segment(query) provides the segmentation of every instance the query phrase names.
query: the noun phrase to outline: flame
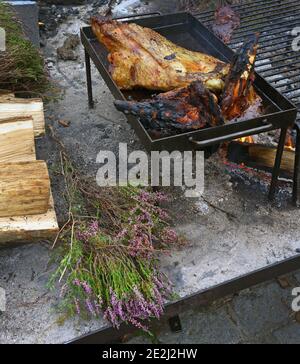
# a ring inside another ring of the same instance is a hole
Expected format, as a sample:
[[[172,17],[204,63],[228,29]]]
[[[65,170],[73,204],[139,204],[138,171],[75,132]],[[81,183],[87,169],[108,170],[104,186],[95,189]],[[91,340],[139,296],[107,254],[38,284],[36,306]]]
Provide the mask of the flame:
[[[287,149],[285,150],[295,151],[294,141],[293,140],[292,136],[289,134],[286,139],[285,149]]]
[[[254,140],[252,136],[245,136],[247,137],[243,137],[239,139],[237,139],[238,142],[243,143],[247,143],[251,144],[254,143]]]

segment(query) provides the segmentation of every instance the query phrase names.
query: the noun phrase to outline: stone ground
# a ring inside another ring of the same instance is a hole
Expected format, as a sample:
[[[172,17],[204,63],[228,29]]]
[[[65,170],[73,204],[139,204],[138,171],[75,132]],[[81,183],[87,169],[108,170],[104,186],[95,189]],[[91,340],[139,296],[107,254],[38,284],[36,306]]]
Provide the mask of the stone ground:
[[[300,271],[284,278],[281,284],[276,280],[242,291],[237,295],[220,300],[205,308],[190,310],[180,315],[180,320],[183,329],[179,332],[171,332],[168,321],[162,321],[161,324],[154,329],[154,342],[167,344],[255,344],[300,344],[300,315],[295,313],[291,310],[292,292],[292,288],[300,284]],[[133,344],[150,343],[153,341],[143,335],[137,335],[127,342]]]
[[[174,251],[171,257],[162,257],[161,265],[174,283],[176,291],[181,297],[212,286],[246,273],[296,255],[300,247],[300,235],[299,226],[300,210],[289,205],[290,185],[281,184],[281,193],[275,206],[266,200],[268,181],[249,179],[245,173],[235,174],[225,168],[219,157],[215,156],[206,162],[206,188],[204,198],[189,200],[182,197],[182,191],[173,190],[173,200],[169,209],[173,211],[177,229],[189,237],[190,244],[181,251]],[[94,176],[97,169],[96,156],[100,150],[111,150],[117,153],[119,142],[127,142],[129,150],[143,149],[136,135],[126,122],[123,116],[114,109],[112,96],[100,76],[94,76],[93,80],[96,108],[90,111],[87,106],[85,84],[85,74],[82,47],[72,48],[72,62],[57,59],[56,49],[62,46],[69,34],[78,34],[88,16],[96,11],[94,6],[68,8],[65,12],[57,6],[46,11],[49,19],[60,19],[52,24],[43,38],[43,50],[51,75],[63,90],[63,97],[57,103],[46,106],[47,124],[52,126],[56,134],[64,143],[76,166],[86,175]],[[246,342],[300,342],[300,327],[291,309],[291,290],[300,284],[300,274],[296,273],[289,281],[284,290],[274,281],[243,292],[236,296],[216,302],[209,307],[186,312],[181,316],[183,331],[177,334],[171,334],[166,323],[162,322],[154,331],[160,342],[210,342]],[[103,320],[88,322],[76,319],[60,324],[56,307],[59,297],[58,291],[50,292],[45,287],[54,266],[48,264],[51,254],[48,242],[11,249],[1,249],[0,254],[0,286],[7,290],[8,300],[7,311],[0,316],[0,342],[50,342],[65,342],[83,334],[105,327]],[[49,136],[37,142],[38,158],[47,160],[51,177],[56,209],[60,224],[64,223],[65,213],[64,188],[58,173],[60,160],[56,145]],[[130,338],[130,342],[139,342],[147,340],[142,336]]]

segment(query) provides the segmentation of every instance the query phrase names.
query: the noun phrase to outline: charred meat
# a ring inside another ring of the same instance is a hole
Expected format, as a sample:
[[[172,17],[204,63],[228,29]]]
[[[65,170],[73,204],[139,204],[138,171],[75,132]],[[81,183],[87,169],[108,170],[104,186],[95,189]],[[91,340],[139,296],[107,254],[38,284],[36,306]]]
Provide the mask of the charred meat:
[[[256,93],[252,85],[254,81],[254,68],[258,45],[258,40],[259,34],[253,34],[244,44],[234,57],[233,61],[231,64],[229,73],[226,78],[224,92],[223,91],[221,106],[222,114],[226,120],[231,120],[242,116],[251,105],[256,104],[261,99]]]
[[[235,29],[239,28],[240,24],[240,18],[239,14],[234,11],[229,5],[224,6],[219,6],[215,12],[215,17],[214,22],[212,26],[212,29],[215,35],[219,38],[225,43],[228,44],[230,41],[232,36]]]
[[[188,131],[212,126],[223,125],[223,119],[218,105],[216,96],[209,91],[199,80],[191,83],[188,87],[182,88],[157,95],[151,99],[140,102],[130,101],[115,101],[116,108],[126,114],[136,115],[147,129],[167,132],[166,134],[173,132]]]
[[[142,27],[136,24],[132,23],[119,22],[114,20],[108,20],[107,18],[93,17],[91,21],[93,31],[99,41],[106,47],[109,52],[108,59],[110,63],[110,69],[112,77],[120,89],[127,90],[138,88],[143,88],[151,90],[168,91],[187,86],[192,82],[198,80],[203,82],[208,89],[215,91],[222,91],[224,84],[223,80],[228,72],[230,66],[211,56],[197,52],[190,51],[176,45],[158,33],[151,29]]]

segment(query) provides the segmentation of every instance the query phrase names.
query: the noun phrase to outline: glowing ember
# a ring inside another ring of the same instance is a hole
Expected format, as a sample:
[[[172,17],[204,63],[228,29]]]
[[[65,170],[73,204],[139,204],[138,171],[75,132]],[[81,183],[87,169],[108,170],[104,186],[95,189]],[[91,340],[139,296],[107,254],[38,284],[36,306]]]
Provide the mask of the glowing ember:
[[[295,151],[295,146],[292,136],[289,134],[288,133],[286,140],[285,148],[286,150]]]
[[[235,140],[241,143],[248,143],[250,144],[254,143],[254,140],[252,136],[245,136],[247,137],[242,137],[242,138]]]

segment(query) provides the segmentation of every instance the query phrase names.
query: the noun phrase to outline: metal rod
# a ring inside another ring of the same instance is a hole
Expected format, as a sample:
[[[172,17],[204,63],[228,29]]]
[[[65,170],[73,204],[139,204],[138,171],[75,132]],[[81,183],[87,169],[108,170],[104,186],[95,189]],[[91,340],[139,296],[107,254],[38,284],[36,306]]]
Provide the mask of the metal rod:
[[[283,81],[284,81],[288,78],[284,78],[282,75],[282,73],[279,73],[277,77],[274,78],[275,75],[263,76],[271,83],[275,83],[282,80]],[[292,77],[296,77],[300,76],[300,74],[299,69],[294,69],[292,70],[291,71],[291,73],[288,77],[289,80]],[[298,73],[294,74],[293,72],[297,71],[296,72],[298,71]],[[258,72],[262,74],[262,71]]]
[[[93,97],[92,89],[91,70],[91,66],[90,57],[86,49],[85,50],[85,56],[86,74],[87,86],[88,98],[89,108],[94,108],[94,104]]]
[[[278,60],[275,60],[265,59],[265,62],[263,63],[260,62],[259,67],[269,63],[273,64],[281,62],[285,62],[285,61],[297,58],[299,59],[299,54],[296,54],[292,56],[287,56]],[[294,53],[296,53],[295,51]],[[286,52],[285,53],[286,55]],[[277,58],[277,55],[276,56]]]
[[[287,48],[289,48],[291,49],[287,52],[294,52],[292,49],[291,45],[287,46],[284,47],[283,44],[287,45],[286,44],[287,42],[288,41],[284,40],[280,42],[277,42],[275,47],[270,44],[260,44],[259,48],[258,57],[262,56],[264,54]]]
[[[192,143],[196,145],[200,148],[204,148],[208,146],[213,145],[224,142],[225,141],[236,139],[242,137],[249,136],[254,134],[258,134],[264,132],[266,132],[272,129],[272,125],[273,124],[269,123],[268,124],[254,128],[241,131],[230,134],[225,135],[225,136],[208,139],[201,141],[194,140],[193,137],[190,137],[189,140]]]
[[[287,90],[281,91],[282,94],[286,94],[290,93],[293,94],[293,96],[291,97],[295,98],[300,96],[300,95],[294,95],[296,93],[299,93],[300,89],[300,85],[299,87],[291,90]]]
[[[299,20],[295,20],[292,22],[290,22],[280,27],[276,27],[276,30],[270,31],[263,31],[261,35],[260,36],[260,41],[263,39],[270,37],[274,35],[283,33],[284,32],[289,32],[289,34],[282,34],[281,37],[277,37],[279,38],[285,37],[291,33],[292,28],[297,26],[299,24]],[[255,28],[255,30],[247,32],[244,34],[236,34],[238,35],[232,37],[232,41],[236,41],[240,39],[243,39],[250,33],[258,31],[259,33],[259,28],[257,31]],[[277,38],[271,38],[272,41],[276,39]],[[287,28],[286,30],[282,30],[285,28]],[[267,34],[262,34],[265,33]]]
[[[281,132],[277,150],[275,162],[272,175],[272,179],[270,187],[269,195],[269,199],[272,200],[274,199],[279,176],[282,158],[283,153],[284,149],[287,132],[288,128],[283,128],[285,129],[281,129]]]
[[[287,37],[285,37],[285,39],[281,41],[276,42],[275,45],[275,49],[274,46],[274,42],[269,43],[267,42],[262,43],[259,48],[260,50],[261,52],[259,53],[261,54],[278,50],[283,48],[283,43],[287,48]],[[269,48],[271,47],[273,49],[266,49],[264,48]],[[278,49],[278,45],[281,45],[280,49],[279,47]],[[275,38],[278,39],[280,39],[280,37]],[[264,50],[265,51],[261,51],[263,48]],[[291,35],[290,38],[291,39],[292,39]],[[291,46],[290,48],[292,49]]]
[[[287,18],[293,15],[295,11],[295,10],[299,10],[300,8],[295,8],[294,6],[293,11],[283,11],[282,9],[278,9],[281,11],[277,14],[278,13],[272,14],[270,14],[271,20],[273,24],[271,25],[262,23],[262,21],[266,20],[266,15],[262,14],[259,14],[263,16],[261,17],[255,17],[255,20],[249,21],[243,24],[239,29],[239,31],[246,29],[250,27],[254,27],[258,25],[260,25],[264,27],[271,28],[276,25],[276,26],[279,24],[283,24],[287,22],[287,20],[282,20],[284,16]],[[277,22],[276,23],[276,24],[273,23]],[[279,20],[281,21],[276,21]]]
[[[269,77],[281,74],[284,74],[288,72],[294,71],[298,71],[299,69],[299,67],[293,67],[293,68],[285,70],[283,70],[269,74],[266,74],[266,73],[271,71],[272,70],[262,71],[258,71],[265,77]],[[277,69],[281,69],[285,67],[289,67],[291,65],[287,64],[280,67],[275,68]]]
[[[260,49],[264,49],[264,48],[273,46],[275,41],[276,41],[276,46],[279,44],[287,44],[288,40],[288,38],[293,39],[291,35],[291,34],[289,35],[282,35],[277,37],[270,40],[265,40],[264,43],[260,43]],[[236,41],[238,42],[231,43],[231,47],[236,48],[241,44],[242,44],[242,41]],[[279,42],[279,41],[277,42],[278,39],[282,39],[284,37],[285,39]],[[262,39],[262,37],[259,38]],[[267,43],[270,42],[272,43]]]
[[[300,88],[300,84],[299,84],[299,88],[297,84],[297,83],[300,83],[300,81],[300,80],[294,80],[283,84],[283,83],[279,85],[275,85],[276,88],[279,89],[285,87],[287,87],[291,85],[297,85],[297,89]],[[289,78],[285,79],[288,80],[288,79]]]
[[[300,180],[300,127],[298,124],[296,127],[297,132],[296,141],[295,160],[294,176],[293,193],[293,202],[297,207],[298,205],[300,194],[300,190],[299,192],[300,186],[299,184]]]

